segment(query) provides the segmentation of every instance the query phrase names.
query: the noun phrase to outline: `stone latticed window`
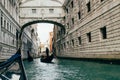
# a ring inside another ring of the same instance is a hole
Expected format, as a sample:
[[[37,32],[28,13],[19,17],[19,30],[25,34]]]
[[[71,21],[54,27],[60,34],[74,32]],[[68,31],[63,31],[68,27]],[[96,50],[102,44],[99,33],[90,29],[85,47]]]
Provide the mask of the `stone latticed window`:
[[[54,9],[49,9],[49,13],[54,13]]]
[[[36,13],[36,9],[32,9],[32,13]]]

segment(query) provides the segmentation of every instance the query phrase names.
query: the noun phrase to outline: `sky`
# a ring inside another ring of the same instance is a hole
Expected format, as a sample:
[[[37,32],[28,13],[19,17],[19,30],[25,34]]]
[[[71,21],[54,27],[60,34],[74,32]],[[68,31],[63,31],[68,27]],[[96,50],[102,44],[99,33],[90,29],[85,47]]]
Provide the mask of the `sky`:
[[[38,34],[38,38],[39,38],[41,43],[46,43],[49,38],[49,32],[53,31],[53,24],[43,23],[39,23],[37,29]]]

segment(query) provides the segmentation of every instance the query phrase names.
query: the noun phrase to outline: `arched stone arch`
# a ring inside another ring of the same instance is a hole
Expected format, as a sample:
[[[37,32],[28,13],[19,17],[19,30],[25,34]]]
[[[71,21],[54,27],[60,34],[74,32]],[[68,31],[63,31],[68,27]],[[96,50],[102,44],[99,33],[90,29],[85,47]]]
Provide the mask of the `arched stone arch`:
[[[61,26],[61,28],[64,32],[65,34],[65,26],[60,23],[56,22],[57,21],[47,20],[34,20],[36,21],[32,21],[24,24],[21,29],[19,37],[20,44],[19,42],[20,47],[19,45],[20,48],[22,43],[21,40],[21,38],[23,30],[27,27],[33,24],[40,23],[48,23],[58,25],[60,28]]]

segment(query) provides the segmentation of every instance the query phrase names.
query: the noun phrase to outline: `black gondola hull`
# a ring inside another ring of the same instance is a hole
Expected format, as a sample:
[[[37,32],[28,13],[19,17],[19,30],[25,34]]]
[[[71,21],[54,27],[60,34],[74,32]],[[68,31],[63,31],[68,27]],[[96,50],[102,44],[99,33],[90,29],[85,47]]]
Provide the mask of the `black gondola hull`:
[[[51,63],[51,61],[52,61],[54,57],[53,53],[51,56],[45,58],[41,57],[40,61],[41,59],[41,62]]]

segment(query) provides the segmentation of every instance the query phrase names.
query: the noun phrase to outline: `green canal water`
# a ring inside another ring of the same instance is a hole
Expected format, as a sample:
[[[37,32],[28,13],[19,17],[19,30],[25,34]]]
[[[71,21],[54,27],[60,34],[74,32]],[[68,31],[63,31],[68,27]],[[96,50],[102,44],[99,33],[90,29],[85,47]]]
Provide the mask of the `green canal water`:
[[[38,59],[34,59],[34,61],[32,62],[24,61],[24,64],[28,79],[29,80],[120,80],[120,65],[107,64],[94,62],[81,61],[77,60],[55,59],[52,61],[54,63],[44,63],[40,62],[40,61],[39,57]]]

